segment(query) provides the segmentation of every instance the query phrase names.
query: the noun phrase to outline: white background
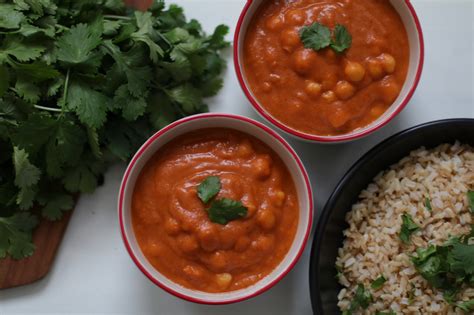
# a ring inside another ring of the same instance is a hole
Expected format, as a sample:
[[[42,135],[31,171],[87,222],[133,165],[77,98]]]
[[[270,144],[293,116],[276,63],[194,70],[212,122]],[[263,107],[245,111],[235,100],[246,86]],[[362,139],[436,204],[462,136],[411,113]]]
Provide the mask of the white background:
[[[203,315],[224,314],[228,315],[271,314],[311,314],[308,277],[310,242],[296,267],[282,281],[269,291],[251,300],[228,306],[203,306],[184,301],[168,294],[151,283],[134,265],[125,250],[120,237],[116,209],[117,192],[125,165],[116,165],[107,173],[105,184],[92,195],[81,196],[52,269],[48,276],[39,282],[28,286],[0,291],[0,314],[37,313],[50,314],[79,313],[116,314],[190,314]],[[396,132],[421,123],[444,118],[474,117],[474,86],[473,82],[474,66],[474,0],[412,0],[419,16],[425,36],[426,52],[425,66],[421,81],[416,93],[406,109],[386,127],[367,138],[347,144],[335,145],[317,145],[290,140],[308,169],[315,193],[315,212],[317,217],[330,193],[340,178],[355,160],[377,143]],[[216,24],[224,23],[230,26],[232,35],[240,12],[246,0],[172,0],[184,7],[187,16],[200,20],[206,30],[211,31]],[[234,71],[230,49],[226,54],[228,62],[224,88],[219,95],[209,102],[211,111],[219,111],[240,114],[258,119],[239,87]]]

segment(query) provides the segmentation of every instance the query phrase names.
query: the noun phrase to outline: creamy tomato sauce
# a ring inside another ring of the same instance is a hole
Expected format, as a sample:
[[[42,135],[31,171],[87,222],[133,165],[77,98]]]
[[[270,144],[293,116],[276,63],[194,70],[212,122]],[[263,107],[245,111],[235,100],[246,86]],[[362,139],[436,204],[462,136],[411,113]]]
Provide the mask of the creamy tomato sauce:
[[[208,292],[220,292],[236,290],[255,283],[267,275],[281,262],[293,242],[299,218],[299,210],[297,193],[290,173],[279,157],[263,143],[249,135],[229,129],[207,129],[186,134],[175,139],[158,151],[143,169],[136,183],[132,200],[132,223],[137,240],[143,253],[154,267],[171,280],[185,287]],[[208,217],[206,207],[197,195],[197,186],[209,176],[219,176],[222,187],[216,198],[229,198],[242,202],[248,209],[247,217],[223,225],[212,223]]]
[[[405,81],[409,62],[409,45],[406,31],[399,15],[387,0],[267,0],[261,5],[250,24],[244,41],[243,62],[245,76],[253,93],[262,106],[276,119],[290,128],[310,134],[319,135],[341,135],[366,126],[383,114],[398,96]],[[314,23],[318,22],[332,29],[338,24],[344,25],[352,36],[352,46],[346,51],[340,54],[329,48],[316,51],[304,48],[299,36],[299,30],[304,26]]]

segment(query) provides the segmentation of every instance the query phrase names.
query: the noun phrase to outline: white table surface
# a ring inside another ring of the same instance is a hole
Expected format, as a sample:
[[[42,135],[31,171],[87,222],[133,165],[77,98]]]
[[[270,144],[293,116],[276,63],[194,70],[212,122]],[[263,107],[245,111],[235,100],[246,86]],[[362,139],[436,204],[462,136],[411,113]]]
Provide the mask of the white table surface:
[[[116,207],[117,193],[125,165],[116,165],[107,172],[105,184],[93,194],[81,197],[74,213],[51,272],[42,280],[32,285],[0,291],[0,314],[64,314],[68,313],[97,314],[190,314],[203,315],[224,314],[228,315],[253,314],[311,314],[308,277],[310,242],[296,267],[278,284],[270,290],[256,298],[233,305],[221,306],[203,306],[184,301],[168,294],[151,283],[134,265],[123,246],[119,231]],[[289,139],[308,169],[315,193],[315,212],[317,218],[334,186],[354,161],[381,140],[399,131],[421,123],[444,118],[474,117],[474,48],[474,0],[412,0],[420,18],[425,35],[426,53],[424,72],[416,93],[407,108],[387,126],[367,138],[347,144],[333,145],[314,145]],[[225,23],[230,26],[232,35],[241,9],[246,0],[173,0],[185,8],[186,16],[199,19],[208,32],[217,24]],[[219,111],[240,114],[258,119],[239,87],[234,71],[230,49],[226,54],[228,62],[224,88],[219,95],[209,102],[211,111]]]

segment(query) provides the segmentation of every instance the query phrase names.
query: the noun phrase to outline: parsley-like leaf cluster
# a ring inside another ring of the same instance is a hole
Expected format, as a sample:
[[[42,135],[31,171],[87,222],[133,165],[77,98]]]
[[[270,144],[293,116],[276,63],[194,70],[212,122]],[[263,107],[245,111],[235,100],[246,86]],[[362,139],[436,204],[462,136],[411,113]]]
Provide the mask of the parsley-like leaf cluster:
[[[197,190],[198,196],[205,205],[212,200],[212,201],[208,209],[206,209],[209,218],[212,222],[224,225],[231,221],[243,218],[247,215],[248,210],[241,201],[226,198],[211,200],[216,197],[221,189],[221,182],[219,176],[209,176],[197,186]]]
[[[329,47],[338,53],[341,53],[350,48],[352,44],[352,36],[347,29],[347,28],[342,25],[338,24],[335,27],[331,35],[330,28],[318,22],[313,23],[313,24],[302,27],[299,32],[300,38],[303,43],[304,47],[318,51],[325,48]]]
[[[166,8],[163,1],[155,1],[147,12],[134,11],[125,7],[122,0],[72,1],[46,0],[37,1],[21,0],[0,1],[0,258],[9,255],[17,259],[31,255],[34,249],[31,239],[31,233],[40,215],[51,220],[60,219],[64,211],[72,209],[76,194],[93,192],[102,180],[105,169],[112,161],[129,159],[135,150],[156,130],[181,117],[207,111],[203,98],[215,95],[222,86],[221,74],[225,64],[219,52],[229,44],[224,40],[229,28],[219,25],[211,35],[206,35],[198,21],[186,19],[181,8],[173,4]]]

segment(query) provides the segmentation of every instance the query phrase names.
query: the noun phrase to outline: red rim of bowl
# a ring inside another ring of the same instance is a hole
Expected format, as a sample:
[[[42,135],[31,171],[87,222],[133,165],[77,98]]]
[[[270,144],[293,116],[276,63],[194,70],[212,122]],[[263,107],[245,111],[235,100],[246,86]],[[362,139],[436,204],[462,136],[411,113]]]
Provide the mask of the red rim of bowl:
[[[313,193],[307,172],[302,162],[292,147],[277,133],[268,127],[252,119],[245,117],[231,114],[215,113],[210,113],[206,114],[201,114],[187,117],[172,123],[157,132],[144,143],[134,156],[128,166],[124,174],[119,192],[118,207],[119,222],[123,241],[130,256],[136,265],[142,272],[147,277],[155,284],[172,295],[188,301],[201,304],[216,305],[235,303],[255,297],[268,290],[285,277],[298,261],[304,250],[310,234],[313,222]],[[292,156],[297,163],[299,169],[304,179],[309,201],[309,216],[303,241],[296,255],[286,269],[274,279],[262,288],[251,294],[237,298],[221,301],[210,301],[192,297],[177,291],[167,286],[154,277],[140,262],[133,251],[129,242],[126,236],[123,215],[123,201],[125,194],[125,190],[131,171],[138,160],[154,141],[177,126],[185,123],[204,118],[228,118],[246,122],[258,127],[272,136],[281,143]]]
[[[386,117],[378,123],[371,126],[362,132],[336,136],[322,136],[314,135],[298,131],[287,126],[276,119],[264,109],[252,95],[244,80],[244,77],[240,67],[239,54],[239,39],[244,18],[245,18],[250,7],[254,0],[248,0],[243,9],[239,18],[234,36],[234,65],[238,80],[243,91],[255,110],[263,117],[276,126],[287,133],[296,137],[306,140],[326,143],[333,142],[331,143],[348,141],[364,137],[386,125],[404,109],[412,97],[419,83],[424,63],[424,41],[423,34],[420,22],[414,8],[409,0],[404,1],[414,20],[418,36],[420,48],[420,57],[414,81],[412,86],[403,100],[393,113]]]

